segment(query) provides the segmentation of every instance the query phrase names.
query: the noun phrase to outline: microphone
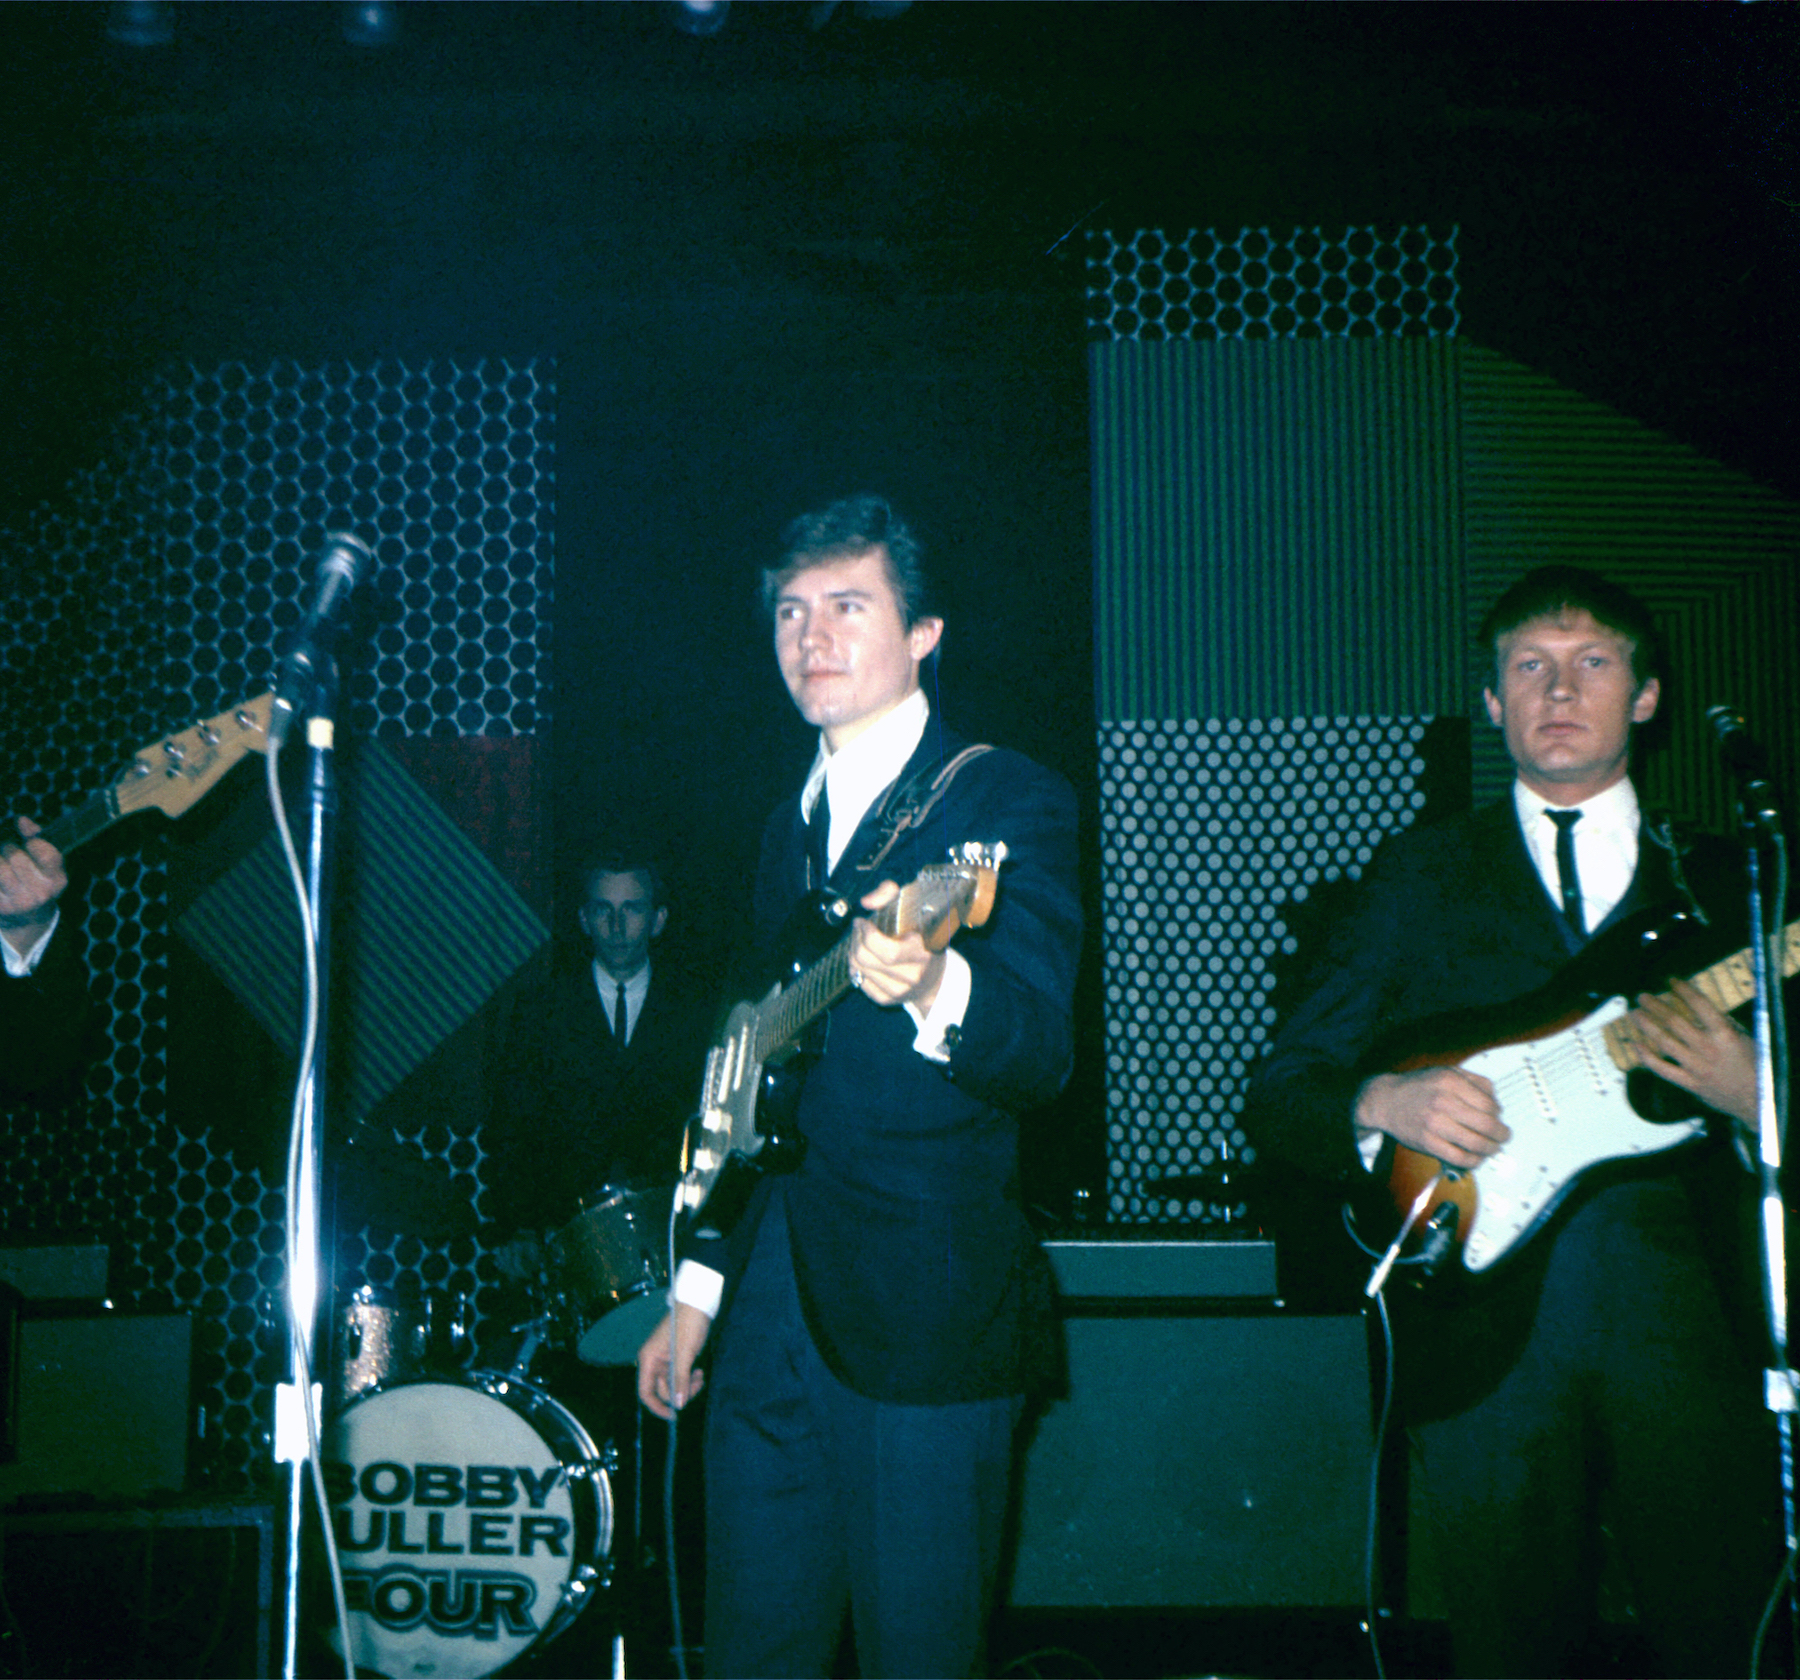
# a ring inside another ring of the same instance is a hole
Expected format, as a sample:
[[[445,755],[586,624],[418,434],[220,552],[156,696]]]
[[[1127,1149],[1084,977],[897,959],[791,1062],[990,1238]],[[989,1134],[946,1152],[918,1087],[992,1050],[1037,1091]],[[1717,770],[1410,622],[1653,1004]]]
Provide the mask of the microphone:
[[[271,744],[279,750],[287,738],[298,709],[308,702],[325,646],[362,569],[375,564],[370,549],[355,535],[344,532],[329,533],[317,573],[317,588],[313,604],[298,629],[281,664],[274,686],[274,703],[269,732]]]
[[[1723,762],[1738,782],[1740,800],[1746,812],[1759,819],[1778,820],[1775,792],[1763,749],[1750,732],[1742,716],[1724,704],[1709,707],[1705,715],[1714,735]]]

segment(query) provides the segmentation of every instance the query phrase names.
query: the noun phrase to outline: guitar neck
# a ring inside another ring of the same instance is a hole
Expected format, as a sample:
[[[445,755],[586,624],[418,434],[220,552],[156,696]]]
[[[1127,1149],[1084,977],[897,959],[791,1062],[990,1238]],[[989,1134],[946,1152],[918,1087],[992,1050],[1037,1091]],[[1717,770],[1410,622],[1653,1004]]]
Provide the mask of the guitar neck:
[[[93,795],[82,804],[42,829],[41,837],[65,854],[95,837],[120,819],[121,814],[113,790],[108,788]]]
[[[1754,971],[1749,948],[1744,948],[1692,977],[1691,984],[1723,1013],[1733,1010],[1753,996],[1755,988]],[[1800,971],[1800,919],[1787,925],[1779,939],[1780,976],[1785,979]],[[1605,1025],[1603,1034],[1610,1056],[1619,1067],[1629,1069],[1639,1064],[1635,1052],[1622,1036],[1620,1022],[1616,1020]]]
[[[758,1011],[756,1027],[756,1060],[764,1063],[796,1043],[808,1025],[851,989],[849,955],[852,935],[846,933],[825,955],[808,968]],[[901,932],[898,899],[871,917],[879,930],[891,937]]]
[[[1755,991],[1754,973],[1749,949],[1745,948],[1695,976],[1692,983],[1722,1011],[1734,1009],[1749,999]],[[1781,976],[1785,979],[1800,971],[1800,921],[1794,921],[1783,930],[1779,943]]]

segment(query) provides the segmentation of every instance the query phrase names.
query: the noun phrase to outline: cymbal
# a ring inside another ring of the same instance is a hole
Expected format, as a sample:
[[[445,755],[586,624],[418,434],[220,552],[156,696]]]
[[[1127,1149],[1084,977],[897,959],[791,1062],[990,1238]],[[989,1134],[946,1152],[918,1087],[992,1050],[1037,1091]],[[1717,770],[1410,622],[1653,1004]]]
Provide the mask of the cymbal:
[[[1258,1186],[1261,1177],[1255,1165],[1234,1162],[1205,1168],[1138,1181],[1141,1193],[1181,1198],[1219,1200],[1240,1199]]]

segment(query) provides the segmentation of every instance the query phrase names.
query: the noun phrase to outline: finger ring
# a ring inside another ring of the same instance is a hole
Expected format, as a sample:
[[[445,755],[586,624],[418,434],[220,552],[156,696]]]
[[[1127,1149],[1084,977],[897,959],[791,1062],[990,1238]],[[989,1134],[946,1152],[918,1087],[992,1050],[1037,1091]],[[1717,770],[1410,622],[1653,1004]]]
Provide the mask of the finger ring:
[[[849,972],[850,982],[853,988],[860,990],[863,978],[860,970],[852,966]]]

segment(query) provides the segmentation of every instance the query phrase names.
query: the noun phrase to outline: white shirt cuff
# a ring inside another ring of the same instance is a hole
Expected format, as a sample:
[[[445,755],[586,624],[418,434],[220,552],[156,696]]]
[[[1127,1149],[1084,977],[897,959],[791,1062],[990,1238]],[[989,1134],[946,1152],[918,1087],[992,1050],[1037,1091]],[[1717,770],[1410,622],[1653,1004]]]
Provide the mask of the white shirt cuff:
[[[29,976],[37,966],[59,922],[60,913],[60,908],[54,912],[49,926],[35,943],[23,954],[17,952],[10,941],[0,936],[0,952],[4,953],[5,971],[8,976],[18,978]]]
[[[724,1280],[721,1273],[695,1260],[687,1259],[679,1263],[673,1288],[670,1293],[671,1305],[682,1304],[694,1307],[711,1319],[717,1316],[721,1300]]]
[[[1372,1131],[1356,1140],[1358,1151],[1366,1171],[1373,1172],[1384,1140],[1383,1134],[1377,1131]]]
[[[951,1047],[946,1041],[946,1034],[951,1027],[960,1028],[968,1006],[971,988],[971,973],[966,958],[953,949],[946,950],[946,966],[937,994],[929,1011],[922,1014],[911,1003],[905,1006],[917,1028],[912,1048],[923,1057],[946,1065],[951,1059]]]

